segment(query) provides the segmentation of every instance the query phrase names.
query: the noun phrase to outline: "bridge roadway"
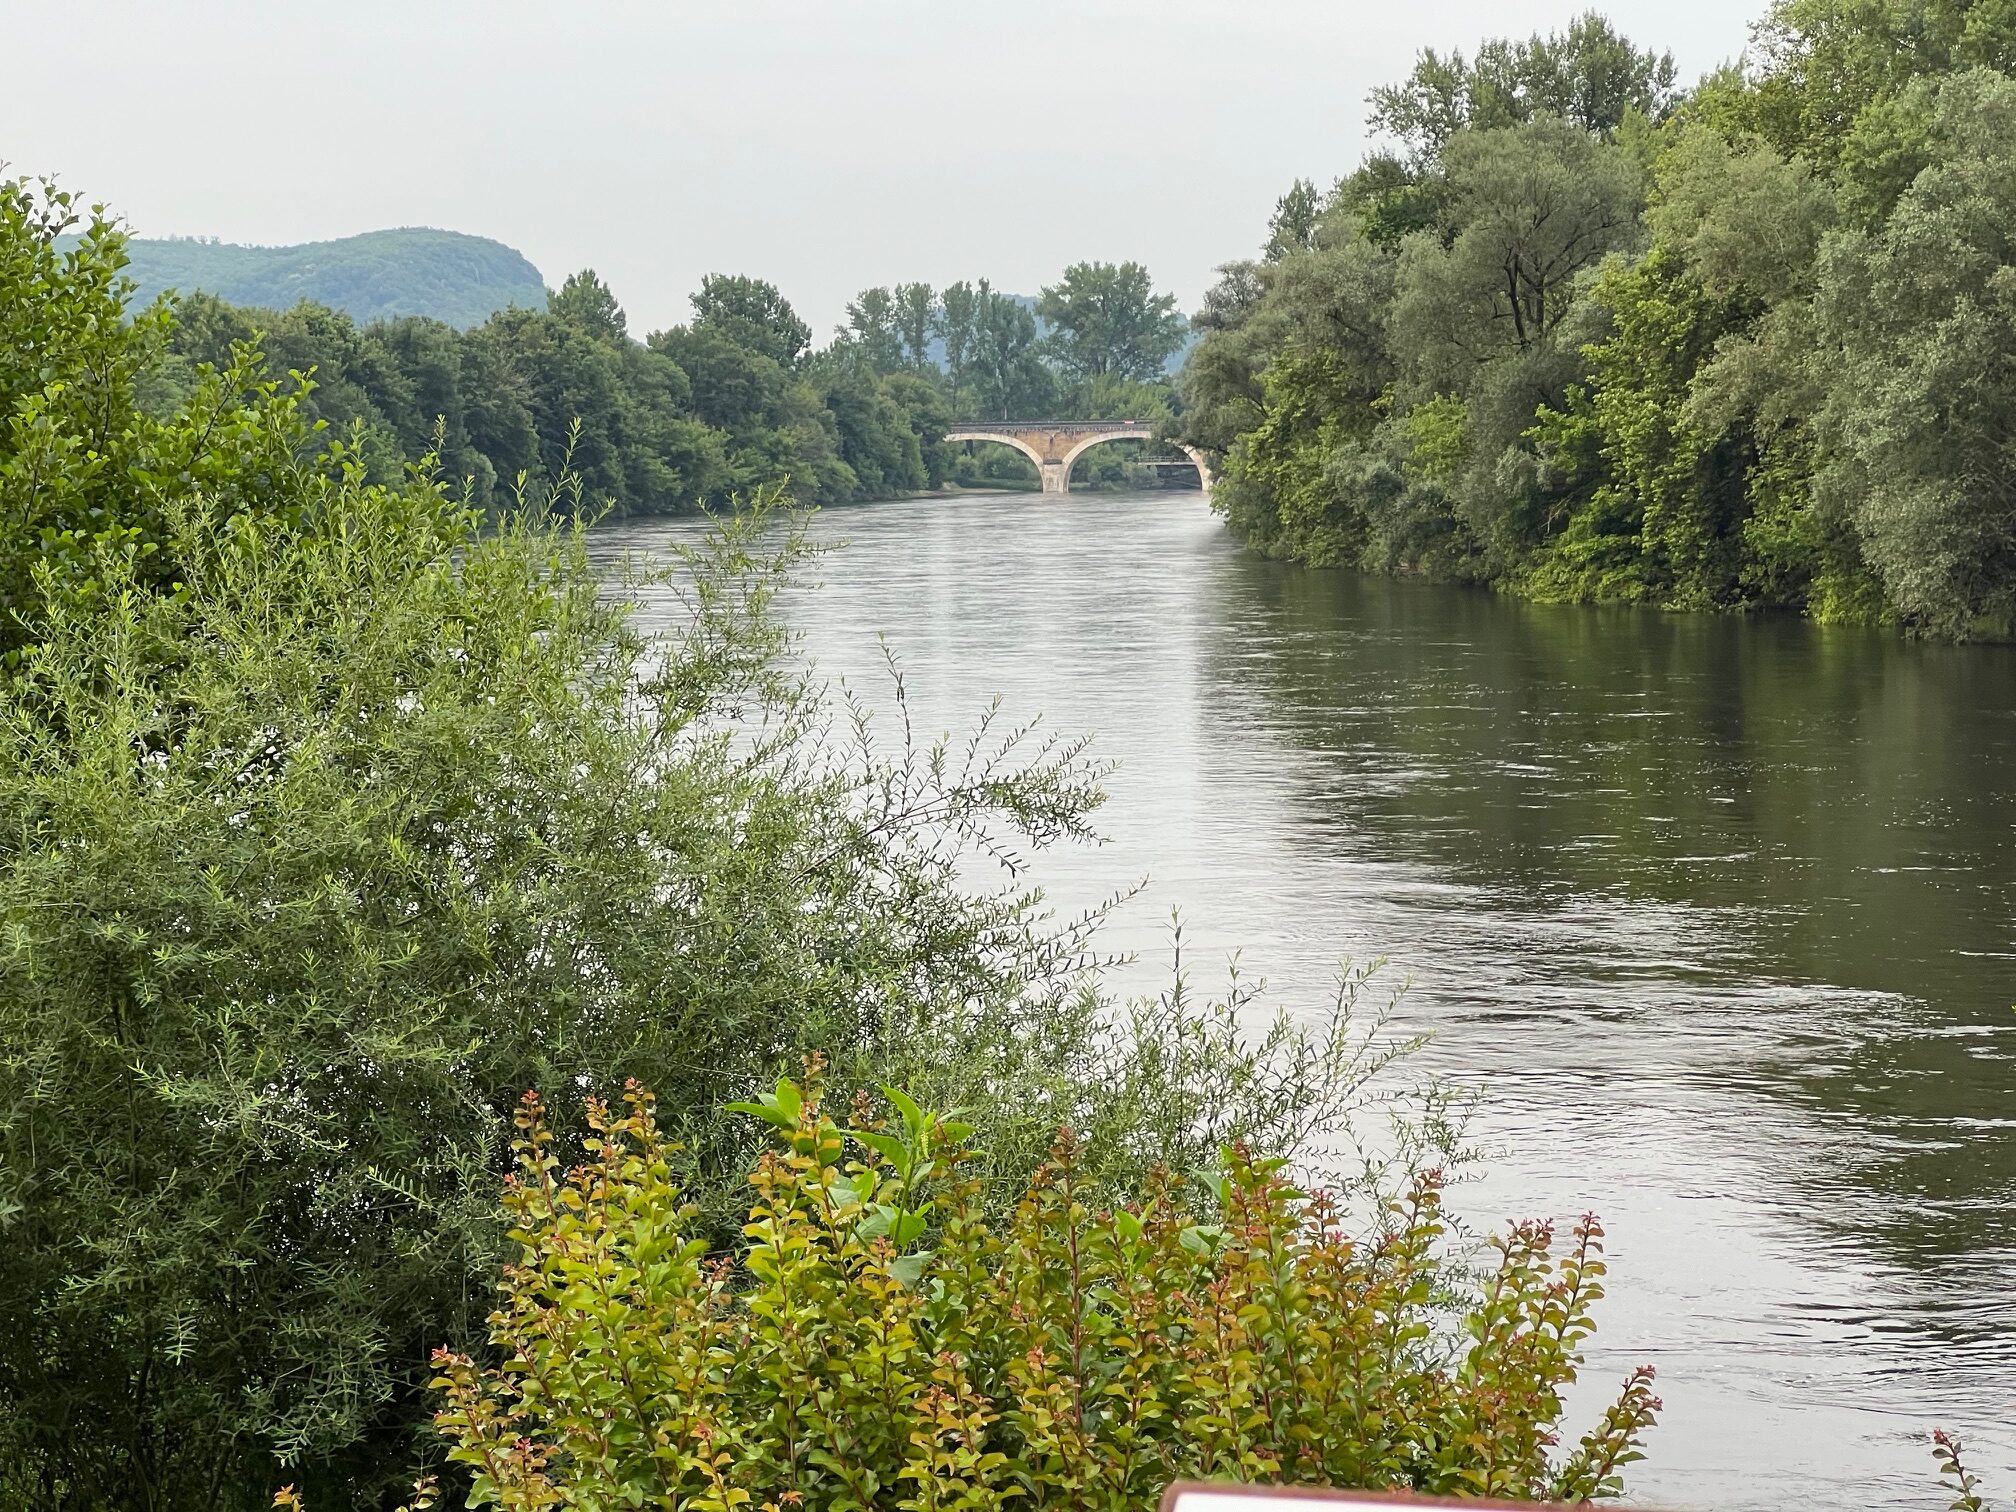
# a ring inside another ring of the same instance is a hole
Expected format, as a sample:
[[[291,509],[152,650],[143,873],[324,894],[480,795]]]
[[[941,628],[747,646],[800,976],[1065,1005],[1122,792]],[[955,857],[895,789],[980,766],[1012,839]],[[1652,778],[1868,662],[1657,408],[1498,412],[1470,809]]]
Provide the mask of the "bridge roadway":
[[[947,433],[946,441],[994,441],[1017,448],[1037,464],[1044,494],[1066,494],[1073,465],[1084,452],[1099,444],[1119,440],[1155,441],[1152,422],[1136,420],[1112,421],[1028,421],[962,422]],[[1178,442],[1160,442],[1183,452],[1197,469],[1202,487],[1208,492],[1214,481],[1208,462],[1201,451]]]

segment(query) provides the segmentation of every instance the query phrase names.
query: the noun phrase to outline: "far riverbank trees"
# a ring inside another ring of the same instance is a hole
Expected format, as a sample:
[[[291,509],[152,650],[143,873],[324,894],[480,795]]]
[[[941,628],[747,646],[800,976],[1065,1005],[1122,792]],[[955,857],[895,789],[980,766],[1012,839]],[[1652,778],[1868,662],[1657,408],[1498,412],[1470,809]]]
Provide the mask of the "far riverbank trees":
[[[848,322],[824,348],[778,289],[759,279],[711,274],[693,297],[693,320],[637,340],[613,291],[588,269],[567,279],[542,310],[506,309],[467,331],[417,316],[362,324],[328,307],[305,303],[280,312],[240,308],[200,293],[181,298],[165,349],[145,383],[156,406],[172,405],[195,389],[202,367],[229,368],[233,346],[258,340],[272,373],[313,375],[302,410],[349,444],[369,479],[387,483],[420,456],[434,457],[448,483],[485,508],[513,499],[521,475],[539,490],[564,471],[579,482],[588,504],[623,515],[679,513],[774,489],[804,506],[881,498],[1026,471],[1024,460],[1002,447],[974,457],[940,439],[955,418],[1165,418],[1171,413],[1165,364],[1185,338],[1185,324],[1139,264],[1076,264],[1037,301],[1012,299],[982,280],[937,292],[921,282],[864,291],[848,308]]]

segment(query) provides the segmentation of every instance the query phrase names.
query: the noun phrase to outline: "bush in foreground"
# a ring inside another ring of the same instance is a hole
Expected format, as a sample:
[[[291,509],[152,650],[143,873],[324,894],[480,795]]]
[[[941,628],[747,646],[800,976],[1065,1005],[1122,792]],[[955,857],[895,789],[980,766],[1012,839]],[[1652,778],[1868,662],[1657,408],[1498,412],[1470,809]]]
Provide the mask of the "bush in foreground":
[[[1067,1133],[1009,1218],[989,1221],[970,1173],[970,1133],[892,1092],[897,1119],[837,1126],[810,1091],[785,1080],[748,1109],[776,1126],[779,1144],[760,1162],[740,1260],[709,1256],[645,1093],[632,1088],[622,1114],[592,1103],[586,1161],[563,1173],[544,1105],[530,1094],[518,1114],[518,1166],[504,1197],[521,1257],[507,1268],[490,1332],[494,1364],[440,1352],[441,1429],[473,1478],[470,1505],[509,1508],[656,1506],[723,1512],[744,1505],[842,1512],[1027,1507],[1149,1509],[1173,1478],[1213,1478],[1575,1501],[1613,1495],[1659,1405],[1643,1368],[1569,1453],[1552,1453],[1603,1275],[1600,1227],[1585,1219],[1562,1248],[1547,1224],[1518,1225],[1494,1241],[1498,1266],[1474,1289],[1443,1256],[1440,1178],[1425,1174],[1354,1237],[1329,1199],[1295,1191],[1280,1164],[1234,1149],[1197,1201],[1168,1177],[1152,1178],[1132,1206],[1097,1206],[1085,1191],[1080,1152]]]

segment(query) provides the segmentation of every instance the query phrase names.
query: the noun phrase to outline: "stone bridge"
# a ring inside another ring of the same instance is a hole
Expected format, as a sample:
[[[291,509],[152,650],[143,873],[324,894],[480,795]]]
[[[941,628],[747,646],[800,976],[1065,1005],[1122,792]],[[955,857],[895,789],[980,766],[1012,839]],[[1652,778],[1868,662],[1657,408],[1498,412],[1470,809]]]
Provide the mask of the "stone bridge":
[[[1037,464],[1044,494],[1066,494],[1073,465],[1084,452],[1097,445],[1116,440],[1154,441],[1152,421],[1123,420],[1091,422],[1035,421],[961,422],[944,437],[948,441],[992,441],[1013,446]],[[1183,452],[1198,471],[1201,486],[1208,492],[1214,479],[1203,453],[1182,443],[1162,443]]]

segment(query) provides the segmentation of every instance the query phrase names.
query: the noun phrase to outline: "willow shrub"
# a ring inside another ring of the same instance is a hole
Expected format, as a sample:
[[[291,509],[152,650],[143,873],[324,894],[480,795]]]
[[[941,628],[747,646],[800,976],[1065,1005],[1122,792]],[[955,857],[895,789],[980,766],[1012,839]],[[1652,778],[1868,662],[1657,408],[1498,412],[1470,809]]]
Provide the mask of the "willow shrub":
[[[748,1109],[776,1126],[776,1145],[759,1164],[740,1258],[710,1255],[645,1092],[631,1088],[623,1112],[592,1103],[586,1160],[563,1173],[544,1103],[530,1093],[517,1113],[518,1168],[504,1196],[520,1258],[504,1270],[502,1303],[490,1318],[491,1362],[439,1352],[440,1428],[473,1478],[469,1504],[509,1509],[764,1506],[821,1512],[992,1507],[1150,1509],[1172,1478],[1217,1478],[1577,1501],[1613,1495],[1659,1405],[1642,1368],[1572,1451],[1553,1452],[1603,1274],[1600,1227],[1586,1218],[1562,1245],[1548,1224],[1520,1224],[1494,1241],[1498,1263],[1478,1287],[1444,1257],[1441,1178],[1425,1173],[1354,1236],[1331,1200],[1295,1190],[1280,1163],[1233,1149],[1196,1201],[1167,1176],[1151,1179],[1131,1206],[1100,1206],[1087,1194],[1081,1149],[1065,1134],[1011,1215],[991,1221],[971,1173],[970,1132],[893,1093],[894,1121],[871,1120],[857,1098],[852,1129],[837,1125],[810,1091],[785,1080]]]

